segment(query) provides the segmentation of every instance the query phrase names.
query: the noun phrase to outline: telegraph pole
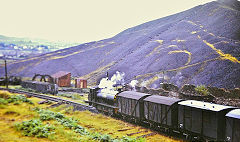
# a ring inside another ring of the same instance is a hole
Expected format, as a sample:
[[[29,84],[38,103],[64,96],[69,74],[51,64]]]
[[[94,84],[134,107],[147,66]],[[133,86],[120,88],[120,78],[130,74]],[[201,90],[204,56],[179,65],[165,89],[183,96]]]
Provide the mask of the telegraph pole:
[[[6,83],[5,81],[6,85],[6,88],[8,88],[8,81],[7,68],[7,63],[6,59],[4,59],[5,65],[5,79]]]

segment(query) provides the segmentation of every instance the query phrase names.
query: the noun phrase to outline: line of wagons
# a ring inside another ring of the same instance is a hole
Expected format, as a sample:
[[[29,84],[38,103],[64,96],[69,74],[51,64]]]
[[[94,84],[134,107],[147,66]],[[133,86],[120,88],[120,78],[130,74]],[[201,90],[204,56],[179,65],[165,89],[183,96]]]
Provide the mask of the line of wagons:
[[[89,94],[88,103],[94,106],[99,111],[116,115],[124,119],[133,120],[139,123],[148,125],[153,128],[163,131],[172,135],[177,135],[184,136],[185,139],[191,141],[217,141],[240,142],[240,109],[231,106],[227,106],[193,100],[181,100],[181,99],[165,97],[166,96],[153,95],[131,91],[124,91],[114,95],[110,94],[101,93],[101,91],[97,89],[91,89]]]
[[[32,81],[22,81],[21,86],[24,88],[31,89],[38,92],[47,94],[51,94],[55,95],[58,94],[58,85],[56,84],[46,82]]]

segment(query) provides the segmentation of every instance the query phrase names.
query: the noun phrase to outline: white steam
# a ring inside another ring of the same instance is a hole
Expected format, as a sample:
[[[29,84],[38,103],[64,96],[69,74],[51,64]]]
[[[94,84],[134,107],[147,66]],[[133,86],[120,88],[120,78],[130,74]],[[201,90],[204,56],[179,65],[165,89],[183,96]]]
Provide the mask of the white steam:
[[[132,90],[136,91],[135,87],[138,82],[137,80],[133,80],[128,84],[134,89]]]
[[[114,90],[114,85],[119,84],[123,85],[124,83],[124,79],[125,73],[122,73],[118,71],[110,78],[112,79],[108,79],[108,77],[104,78],[102,78],[99,85],[98,86],[100,89],[101,87],[101,93],[116,94],[119,92]]]
[[[122,73],[118,71],[111,77],[111,82],[112,80],[113,84],[119,84],[123,85],[124,83],[124,79],[125,73]]]

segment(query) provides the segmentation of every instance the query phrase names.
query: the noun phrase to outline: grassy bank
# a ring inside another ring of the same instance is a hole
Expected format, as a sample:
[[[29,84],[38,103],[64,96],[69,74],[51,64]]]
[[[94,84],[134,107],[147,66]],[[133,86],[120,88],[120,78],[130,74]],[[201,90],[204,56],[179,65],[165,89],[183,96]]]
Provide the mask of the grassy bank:
[[[101,141],[105,140],[120,141],[152,141],[177,142],[177,141],[164,136],[158,134],[144,139],[134,139],[138,136],[146,134],[151,133],[151,131],[128,123],[105,116],[101,114],[94,114],[90,112],[86,111],[81,112],[79,111],[73,112],[71,107],[63,105],[56,108],[49,108],[50,104],[45,104],[39,105],[38,103],[42,99],[34,98],[27,98],[29,101],[18,101],[18,103],[11,101],[0,104],[0,142],[22,141],[27,142],[52,142],[56,141],[61,142],[72,141],[70,142],[89,141]],[[5,94],[0,96],[16,96],[16,94],[12,94],[4,91],[0,91],[0,94]],[[138,131],[143,131],[143,132],[132,136],[131,138],[125,136],[131,133],[140,132]],[[124,131],[119,131],[119,130],[129,129]],[[34,134],[43,134],[43,136]],[[1,98],[6,100],[6,97]],[[48,129],[49,126],[52,129]],[[49,133],[45,136],[45,133]],[[25,129],[27,131],[24,133]]]

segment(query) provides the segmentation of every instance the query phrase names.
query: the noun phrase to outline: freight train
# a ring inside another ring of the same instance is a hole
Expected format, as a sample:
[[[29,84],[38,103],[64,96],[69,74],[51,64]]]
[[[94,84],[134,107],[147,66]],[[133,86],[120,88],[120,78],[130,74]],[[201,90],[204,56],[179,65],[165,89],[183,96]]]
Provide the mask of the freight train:
[[[126,120],[130,120],[134,121],[138,123],[147,125],[157,130],[163,131],[169,134],[183,136],[186,140],[191,141],[215,141],[240,142],[240,109],[231,106],[227,106],[205,102],[193,100],[185,100],[157,95],[153,95],[131,91],[123,91],[119,93],[112,94],[103,92],[98,88],[94,88],[90,90],[87,102],[91,105],[95,107],[98,111],[116,116],[121,117]]]
[[[41,93],[50,94],[56,95],[58,92],[58,88],[57,84],[55,84],[47,82],[31,81],[22,81],[21,86],[24,88],[28,88],[36,91]]]

